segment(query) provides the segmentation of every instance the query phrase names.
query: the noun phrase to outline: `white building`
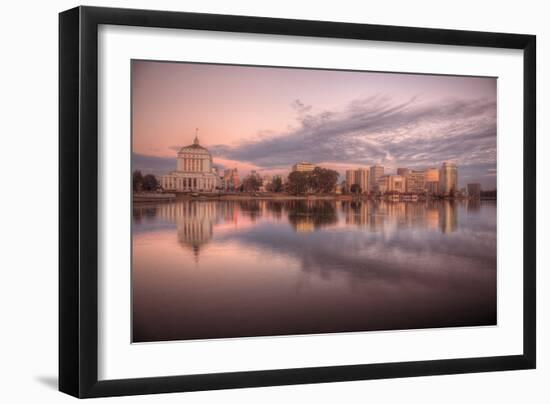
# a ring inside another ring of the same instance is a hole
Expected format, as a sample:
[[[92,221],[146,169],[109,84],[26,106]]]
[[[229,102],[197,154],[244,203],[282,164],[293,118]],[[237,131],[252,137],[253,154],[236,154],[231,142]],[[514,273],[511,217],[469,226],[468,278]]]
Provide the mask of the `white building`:
[[[199,145],[199,141],[196,135],[193,144],[181,148],[177,154],[177,163],[176,170],[167,175],[161,176],[160,180],[162,188],[166,191],[187,192],[194,192],[201,191],[212,192],[219,186],[215,168],[213,167],[211,153],[205,148]]]
[[[292,172],[309,172],[313,171],[316,167],[314,164],[307,162],[298,162],[292,166]]]

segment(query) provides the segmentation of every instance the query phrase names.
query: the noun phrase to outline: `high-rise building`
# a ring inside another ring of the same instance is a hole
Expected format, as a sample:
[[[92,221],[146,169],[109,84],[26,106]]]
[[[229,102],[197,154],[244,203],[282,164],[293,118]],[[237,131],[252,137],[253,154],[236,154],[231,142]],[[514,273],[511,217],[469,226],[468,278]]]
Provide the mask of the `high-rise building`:
[[[430,168],[426,170],[425,171],[425,182],[439,182],[439,170],[436,168]]]
[[[363,168],[359,168],[361,169],[356,170],[356,181],[357,183],[360,187],[362,193],[368,193],[369,191],[369,169]]]
[[[480,199],[481,191],[481,185],[478,183],[470,183],[468,184],[467,185],[467,189],[468,197],[474,199]]]
[[[425,172],[423,171],[409,170],[406,176],[406,192],[418,194],[423,193],[425,189]]]
[[[376,181],[375,185],[373,185],[373,188],[382,194],[388,191],[389,183],[389,175],[382,175],[381,177],[380,175]]]
[[[425,170],[425,174],[424,178],[425,182],[425,189],[428,194],[435,195],[439,194],[439,169],[435,168],[430,168]]]
[[[377,190],[380,191],[378,187],[378,181],[384,174],[384,167],[380,165],[374,165],[370,167],[369,175],[370,181],[370,188],[375,191]]]
[[[449,162],[444,162],[441,167],[440,171],[439,182],[439,190],[441,194],[446,195],[454,195],[457,191],[458,177],[457,168],[456,164]]]
[[[346,177],[346,190],[351,193],[351,189],[352,185],[356,184],[356,170],[349,169],[344,173],[346,174],[345,179]]]
[[[369,169],[360,168],[355,170],[351,169],[346,170],[346,190],[351,193],[351,188],[354,184],[359,186],[359,192],[363,193],[367,193],[369,190]]]
[[[314,170],[316,166],[314,164],[307,162],[298,162],[292,166],[292,172],[309,172]]]

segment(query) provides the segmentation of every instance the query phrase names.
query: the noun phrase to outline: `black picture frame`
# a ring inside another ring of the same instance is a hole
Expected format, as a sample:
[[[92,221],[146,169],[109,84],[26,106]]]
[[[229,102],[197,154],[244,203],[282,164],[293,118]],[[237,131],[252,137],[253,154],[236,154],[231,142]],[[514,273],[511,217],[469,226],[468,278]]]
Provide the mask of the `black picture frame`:
[[[79,398],[283,385],[494,371],[536,368],[536,94],[536,36],[529,35],[404,27],[287,19],[110,8],[78,7],[59,13],[59,285],[59,390]],[[99,381],[98,376],[98,88],[98,28],[100,24],[201,30],[382,41],[518,49],[523,50],[524,69],[523,110],[524,173],[523,202],[523,353],[518,355],[404,362],[188,375]]]

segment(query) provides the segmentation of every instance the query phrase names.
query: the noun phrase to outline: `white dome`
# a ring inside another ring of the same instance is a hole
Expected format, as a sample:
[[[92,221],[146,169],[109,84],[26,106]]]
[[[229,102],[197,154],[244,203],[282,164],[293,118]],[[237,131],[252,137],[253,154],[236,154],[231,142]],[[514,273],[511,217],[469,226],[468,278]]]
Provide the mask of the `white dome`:
[[[194,142],[193,144],[182,147],[179,151],[178,154],[185,154],[189,153],[196,154],[210,155],[209,151],[205,148],[200,145],[197,137],[195,137]]]

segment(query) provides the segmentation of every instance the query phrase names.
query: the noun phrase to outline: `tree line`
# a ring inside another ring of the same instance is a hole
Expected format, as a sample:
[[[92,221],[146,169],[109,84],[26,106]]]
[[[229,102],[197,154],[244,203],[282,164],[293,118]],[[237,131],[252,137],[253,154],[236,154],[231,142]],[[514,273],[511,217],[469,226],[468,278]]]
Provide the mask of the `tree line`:
[[[313,171],[305,172],[294,171],[289,174],[287,183],[283,185],[283,179],[279,176],[274,176],[272,180],[266,187],[266,191],[273,192],[287,192],[295,195],[299,195],[307,193],[333,193],[336,186],[339,175],[337,171],[319,167],[316,167]],[[250,175],[244,178],[239,190],[245,192],[255,192],[259,190],[262,185],[262,179],[257,175]]]
[[[271,192],[287,192],[295,195],[299,195],[307,193],[330,193],[334,192],[338,179],[339,175],[337,171],[320,167],[316,167],[313,171],[305,172],[293,171],[288,176],[288,180],[285,185],[281,176],[274,176],[271,182],[266,185],[266,191]],[[133,172],[132,184],[134,192],[154,192],[160,185],[157,179],[154,175],[150,174],[143,175],[139,169]],[[239,188],[240,192],[256,192],[262,187],[262,179],[257,175],[251,174],[244,178]]]
[[[332,193],[336,186],[339,175],[337,171],[320,167],[316,167],[313,171],[304,172],[296,171],[290,173],[288,177],[287,192],[297,195],[308,193]]]
[[[132,178],[132,186],[134,192],[151,192],[156,191],[159,185],[157,178],[153,174],[149,174],[143,175],[140,170],[134,170]]]

